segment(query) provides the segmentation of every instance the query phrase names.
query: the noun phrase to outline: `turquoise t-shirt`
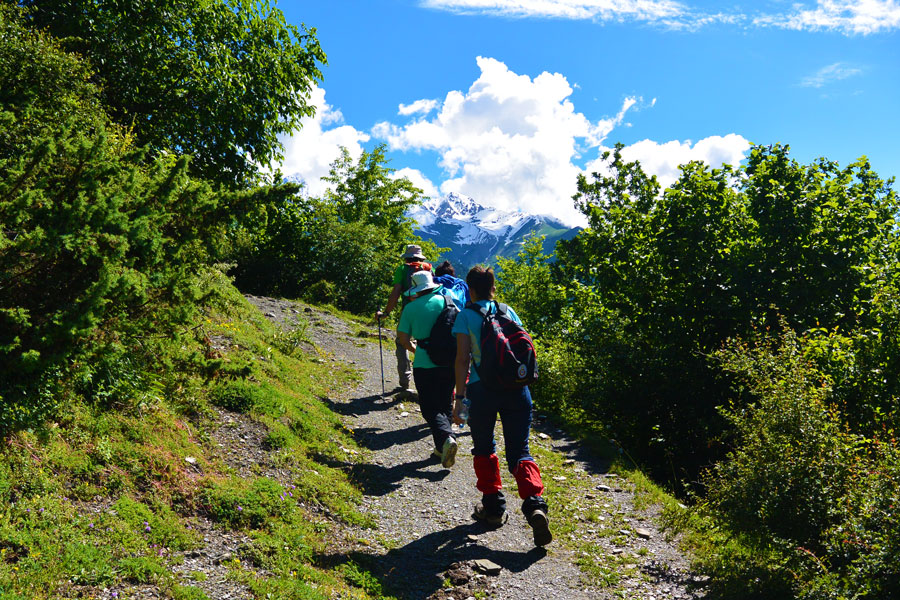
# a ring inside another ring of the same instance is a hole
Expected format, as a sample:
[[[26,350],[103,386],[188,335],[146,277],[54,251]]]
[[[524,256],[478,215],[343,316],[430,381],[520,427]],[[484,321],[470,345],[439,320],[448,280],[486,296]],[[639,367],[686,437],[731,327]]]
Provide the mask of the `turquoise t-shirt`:
[[[481,314],[472,309],[466,308],[457,315],[452,331],[453,335],[461,333],[469,335],[471,343],[472,364],[480,367],[481,357],[480,338],[483,319]],[[476,304],[488,309],[489,313],[494,314],[497,310],[497,303],[492,300],[480,300]],[[507,307],[507,315],[515,322],[521,325],[521,321],[515,312],[511,307]],[[470,368],[469,382],[474,383],[480,379],[475,368]]]
[[[406,333],[413,339],[424,339],[429,337],[433,326],[444,307],[444,296],[437,291],[441,289],[440,285],[434,292],[415,298],[404,307],[400,317],[398,331]],[[416,350],[413,368],[436,368],[439,367],[432,362],[425,348]]]

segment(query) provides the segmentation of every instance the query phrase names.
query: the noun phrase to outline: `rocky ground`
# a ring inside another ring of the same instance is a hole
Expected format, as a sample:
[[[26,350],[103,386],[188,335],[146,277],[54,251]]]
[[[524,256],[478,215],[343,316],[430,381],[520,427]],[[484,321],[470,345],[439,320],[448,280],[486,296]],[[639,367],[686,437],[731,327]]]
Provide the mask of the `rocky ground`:
[[[545,419],[536,420],[532,443],[565,455],[566,475],[549,475],[561,483],[568,477],[579,479],[579,489],[591,490],[563,506],[551,506],[551,530],[556,519],[579,519],[579,513],[589,509],[603,514],[568,535],[594,547],[596,553],[578,556],[560,535],[546,550],[534,547],[530,529],[521,513],[512,511],[507,525],[490,531],[471,518],[472,507],[478,498],[471,458],[471,441],[464,431],[456,465],[448,471],[430,456],[433,442],[413,398],[398,393],[392,332],[385,331],[380,355],[376,327],[351,326],[332,314],[289,301],[248,297],[267,317],[286,326],[305,319],[307,335],[325,361],[354,365],[363,378],[356,389],[335,390],[328,400],[355,432],[361,445],[369,451],[357,474],[364,489],[364,510],[376,517],[377,529],[342,530],[332,558],[337,562],[349,559],[363,562],[381,578],[390,592],[402,598],[465,599],[485,596],[506,599],[640,598],[646,600],[702,597],[681,553],[667,541],[655,526],[653,510],[635,511],[630,487],[605,470],[607,466]],[[620,572],[615,586],[585,576],[575,560],[599,560],[602,553],[619,557]],[[511,510],[518,506],[512,477],[503,473]],[[613,537],[601,526],[606,520],[620,528]],[[387,394],[382,398],[381,357]],[[264,457],[250,455],[250,459],[265,462]]]

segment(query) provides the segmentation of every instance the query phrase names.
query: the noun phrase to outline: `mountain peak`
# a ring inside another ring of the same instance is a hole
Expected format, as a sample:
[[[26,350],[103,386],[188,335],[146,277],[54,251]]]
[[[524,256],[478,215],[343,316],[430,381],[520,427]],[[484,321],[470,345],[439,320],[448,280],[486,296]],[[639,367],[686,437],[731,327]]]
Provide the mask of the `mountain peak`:
[[[525,237],[532,234],[546,235],[545,246],[551,251],[557,239],[573,237],[580,228],[572,229],[552,217],[526,214],[520,211],[512,211],[486,207],[470,197],[454,193],[431,199],[410,211],[409,216],[418,222],[417,234],[433,241],[439,246],[452,248],[448,256],[454,263],[465,266],[481,263],[493,263],[497,256],[515,256],[521,248]]]

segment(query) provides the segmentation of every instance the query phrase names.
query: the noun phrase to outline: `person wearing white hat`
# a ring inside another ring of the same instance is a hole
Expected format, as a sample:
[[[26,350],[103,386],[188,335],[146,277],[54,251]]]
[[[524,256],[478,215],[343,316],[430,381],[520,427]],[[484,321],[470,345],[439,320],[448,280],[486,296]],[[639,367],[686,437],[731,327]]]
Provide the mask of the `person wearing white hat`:
[[[424,270],[413,273],[411,277],[413,286],[404,294],[413,299],[402,311],[397,331],[397,341],[405,348],[415,353],[413,373],[418,396],[418,402],[423,416],[430,427],[434,444],[434,454],[440,457],[443,467],[450,468],[455,462],[458,444],[452,433],[453,392],[455,381],[452,363],[444,366],[436,365],[426,349],[417,350],[411,339],[424,340],[430,337],[432,329],[445,307],[444,297],[440,292],[442,286],[434,281],[430,271]]]
[[[393,280],[393,287],[388,302],[383,310],[376,311],[376,320],[387,316],[401,300],[401,310],[411,299],[402,293],[412,288],[412,274],[423,270],[431,272],[432,264],[427,262],[420,245],[409,244],[401,257],[405,262],[398,266],[394,273]],[[406,349],[397,340],[396,347],[396,355],[399,386],[405,390],[409,390],[412,373],[412,369]]]

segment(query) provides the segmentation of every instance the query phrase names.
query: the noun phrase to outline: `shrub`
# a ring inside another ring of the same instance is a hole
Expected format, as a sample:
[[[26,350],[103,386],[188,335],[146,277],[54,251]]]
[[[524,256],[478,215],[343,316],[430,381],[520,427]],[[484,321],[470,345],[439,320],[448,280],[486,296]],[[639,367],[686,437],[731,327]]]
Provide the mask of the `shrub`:
[[[713,585],[729,597],[754,598],[791,597],[812,599],[866,597],[889,599],[896,593],[899,573],[896,536],[900,521],[894,509],[900,490],[900,456],[894,439],[878,441],[849,433],[839,412],[827,402],[831,384],[807,359],[803,341],[788,330],[778,346],[770,342],[751,345],[735,342],[715,355],[726,370],[738,374],[754,402],[734,405],[724,413],[736,432],[733,450],[704,476],[707,495],[695,511],[713,518],[726,542],[702,555],[701,565],[713,578]]]

